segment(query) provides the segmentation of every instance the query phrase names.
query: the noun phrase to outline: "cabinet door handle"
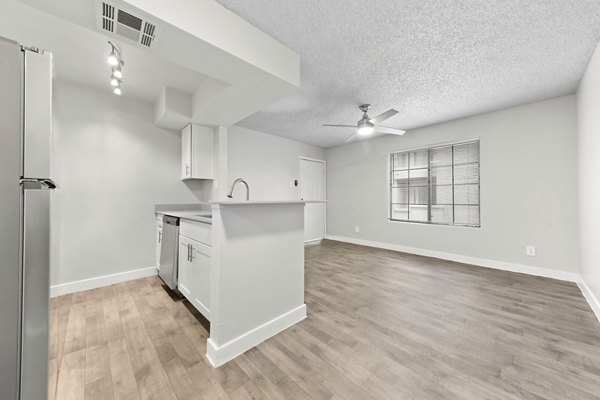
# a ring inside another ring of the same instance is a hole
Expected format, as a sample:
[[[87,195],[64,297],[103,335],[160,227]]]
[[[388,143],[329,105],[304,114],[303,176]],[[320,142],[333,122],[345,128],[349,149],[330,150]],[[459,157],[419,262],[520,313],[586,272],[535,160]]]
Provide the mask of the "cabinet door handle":
[[[189,164],[186,164],[186,176],[189,176],[190,175],[189,170]]]
[[[161,243],[162,239],[162,232],[159,231],[159,235],[158,242]]]

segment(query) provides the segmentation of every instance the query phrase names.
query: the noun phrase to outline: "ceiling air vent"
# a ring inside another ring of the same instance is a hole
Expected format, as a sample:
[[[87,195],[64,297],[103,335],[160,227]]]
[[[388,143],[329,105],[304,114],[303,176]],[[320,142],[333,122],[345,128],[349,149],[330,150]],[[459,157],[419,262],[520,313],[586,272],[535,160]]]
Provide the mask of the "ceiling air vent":
[[[144,29],[141,36],[140,43],[145,46],[150,47],[151,44],[154,39],[154,33],[156,28],[154,24],[147,22],[145,22]]]
[[[100,10],[98,22],[98,26],[101,30],[109,32],[119,36],[127,38],[138,43],[146,47],[151,47],[156,39],[156,25],[130,12],[118,8],[111,4],[104,2],[98,2]]]
[[[114,31],[114,22],[115,8],[112,6],[108,4],[104,3],[102,3],[102,29],[112,32]]]

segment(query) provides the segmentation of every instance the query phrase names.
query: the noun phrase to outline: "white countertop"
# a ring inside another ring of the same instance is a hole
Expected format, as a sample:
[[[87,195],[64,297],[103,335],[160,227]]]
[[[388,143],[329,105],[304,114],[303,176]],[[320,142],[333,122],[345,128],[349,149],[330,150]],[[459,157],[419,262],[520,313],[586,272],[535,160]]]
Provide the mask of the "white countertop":
[[[222,200],[218,201],[213,201],[208,204],[215,205],[250,205],[273,204],[295,204],[318,203],[326,203],[326,201],[314,201],[292,200],[252,200],[248,201],[242,200]]]
[[[180,219],[184,219],[199,222],[205,223],[212,224],[212,218],[210,218],[211,212],[203,211],[173,211],[165,210],[163,211],[156,211],[157,214],[162,214],[180,218]]]
[[[235,206],[262,205],[287,204],[325,203],[327,201],[313,201],[291,200],[252,200],[248,201],[242,200],[235,200],[226,200],[206,202],[189,205],[157,205],[155,211],[156,214],[168,215],[188,220],[205,223],[212,224],[211,211],[206,207]]]

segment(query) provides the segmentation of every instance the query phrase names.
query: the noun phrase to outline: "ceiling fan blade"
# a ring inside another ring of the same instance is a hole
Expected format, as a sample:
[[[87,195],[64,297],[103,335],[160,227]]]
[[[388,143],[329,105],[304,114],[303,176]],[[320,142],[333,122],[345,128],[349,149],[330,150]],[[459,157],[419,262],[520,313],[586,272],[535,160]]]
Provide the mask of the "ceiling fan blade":
[[[337,127],[352,128],[356,128],[356,125],[342,125],[328,124],[324,124],[321,126],[330,127]]]
[[[355,133],[351,135],[343,142],[346,143],[347,143],[351,141],[357,134]]]
[[[391,109],[370,119],[369,121],[374,124],[377,124],[399,113],[398,112],[398,111],[394,109]]]
[[[405,131],[400,129],[382,126],[375,126],[375,127],[374,131],[378,133],[392,134],[397,135],[403,135],[407,132]]]

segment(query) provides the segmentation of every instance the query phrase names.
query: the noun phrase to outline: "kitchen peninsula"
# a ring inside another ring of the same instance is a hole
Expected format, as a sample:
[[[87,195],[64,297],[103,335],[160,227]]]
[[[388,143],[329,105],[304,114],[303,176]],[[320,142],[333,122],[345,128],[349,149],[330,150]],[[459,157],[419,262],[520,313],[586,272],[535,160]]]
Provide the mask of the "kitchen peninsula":
[[[210,322],[210,336],[207,343],[207,357],[213,366],[218,367],[279,332],[300,321],[306,317],[306,307],[304,303],[304,201],[223,201],[200,205],[197,210],[167,210],[168,206],[157,206],[156,213],[180,218],[179,241],[179,290]]]

